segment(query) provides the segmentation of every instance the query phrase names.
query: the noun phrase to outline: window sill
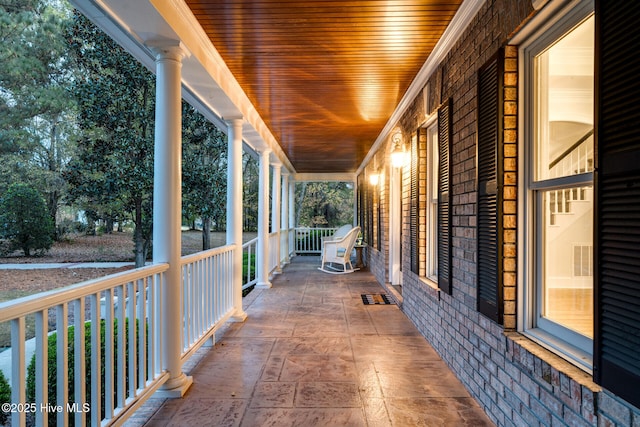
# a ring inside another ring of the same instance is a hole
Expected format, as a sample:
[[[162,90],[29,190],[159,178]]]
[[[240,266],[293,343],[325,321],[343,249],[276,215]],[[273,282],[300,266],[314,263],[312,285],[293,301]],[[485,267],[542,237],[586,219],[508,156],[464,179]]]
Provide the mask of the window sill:
[[[548,349],[533,338],[518,332],[505,332],[504,334],[507,339],[513,342],[513,346],[519,346],[534,357],[551,367],[551,371],[547,373],[544,368],[539,368],[542,364],[534,362],[525,367],[533,371],[544,380],[553,385],[560,385],[553,382],[556,381],[552,372],[554,370],[579,384],[596,393],[602,390],[600,386],[594,382],[591,372],[588,372],[585,367],[577,365],[569,361]],[[536,369],[541,369],[541,372],[537,372]]]
[[[442,300],[441,299],[441,291],[436,282],[426,277],[422,276],[417,276],[418,282],[424,285],[429,291],[429,295],[438,301]]]

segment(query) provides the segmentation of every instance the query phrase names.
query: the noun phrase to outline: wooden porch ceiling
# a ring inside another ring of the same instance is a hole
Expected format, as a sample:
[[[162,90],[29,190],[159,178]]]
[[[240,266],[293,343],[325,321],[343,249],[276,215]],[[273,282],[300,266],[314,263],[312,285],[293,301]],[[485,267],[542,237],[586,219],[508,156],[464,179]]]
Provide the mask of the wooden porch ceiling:
[[[388,121],[405,92],[431,52],[463,0],[374,0],[352,1],[330,0],[185,0],[188,6],[267,125],[298,172],[352,172],[356,170]]]

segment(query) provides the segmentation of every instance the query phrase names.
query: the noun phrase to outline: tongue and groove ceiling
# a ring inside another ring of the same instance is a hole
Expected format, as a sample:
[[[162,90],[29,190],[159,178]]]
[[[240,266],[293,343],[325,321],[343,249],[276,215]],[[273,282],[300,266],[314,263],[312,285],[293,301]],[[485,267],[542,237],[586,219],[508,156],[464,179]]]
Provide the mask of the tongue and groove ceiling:
[[[437,43],[463,0],[326,1],[260,0],[185,0],[188,6],[288,157],[298,173],[333,173],[352,172],[356,170],[390,118],[407,89]]]

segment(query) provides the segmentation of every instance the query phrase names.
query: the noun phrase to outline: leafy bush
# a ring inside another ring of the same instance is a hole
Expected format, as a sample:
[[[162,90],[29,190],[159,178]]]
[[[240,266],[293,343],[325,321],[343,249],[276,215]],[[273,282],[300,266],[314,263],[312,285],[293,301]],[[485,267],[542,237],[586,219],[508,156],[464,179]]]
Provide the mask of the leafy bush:
[[[48,401],[54,405],[57,401],[57,360],[56,355],[57,333],[55,332],[48,336]],[[76,402],[75,396],[74,347],[74,326],[69,326],[68,331],[68,402]],[[91,338],[91,322],[85,322],[85,358],[87,365],[85,370],[86,402],[91,403],[91,370],[89,365],[92,351]],[[101,380],[101,419],[105,414],[105,339],[105,321],[101,320],[100,330]],[[27,387],[26,392],[27,402],[35,402],[35,366],[36,358],[34,354],[27,369]],[[129,334],[128,327],[128,319],[125,319],[125,363],[127,388],[130,374],[128,367],[129,360],[128,345]],[[118,323],[116,318],[114,322],[114,360],[116,357],[115,349],[118,335]],[[55,414],[49,414],[49,426],[57,426]],[[114,363],[114,376],[118,376],[118,366]],[[69,424],[74,426],[75,418],[69,416]],[[136,319],[136,338],[138,335],[138,319]],[[90,420],[90,412],[86,414],[88,420]]]
[[[22,250],[26,256],[31,256],[32,250],[42,253],[51,248],[53,242],[54,226],[53,221],[47,211],[46,205],[40,194],[33,188],[25,184],[16,183],[11,185],[0,201],[0,236],[9,241],[11,251],[18,249]]]
[[[6,378],[0,369],[0,405],[11,402],[11,389]],[[0,424],[4,426],[9,419],[10,414],[4,411],[0,411]]]

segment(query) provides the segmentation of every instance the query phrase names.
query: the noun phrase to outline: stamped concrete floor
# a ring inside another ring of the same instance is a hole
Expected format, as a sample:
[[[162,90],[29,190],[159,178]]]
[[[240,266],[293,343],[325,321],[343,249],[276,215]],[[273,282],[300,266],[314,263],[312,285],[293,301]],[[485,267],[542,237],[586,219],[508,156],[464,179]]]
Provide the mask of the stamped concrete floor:
[[[491,422],[446,365],[396,305],[364,305],[360,294],[384,292],[369,272],[361,272],[345,275],[331,275],[317,270],[318,258],[298,257],[273,280],[271,289],[255,290],[245,298],[246,322],[231,325],[190,372],[194,383],[183,399],[167,400],[160,404],[145,426],[436,426],[491,426]]]

